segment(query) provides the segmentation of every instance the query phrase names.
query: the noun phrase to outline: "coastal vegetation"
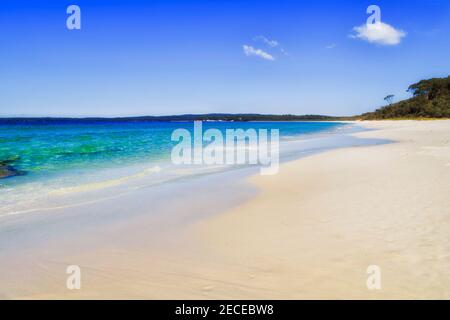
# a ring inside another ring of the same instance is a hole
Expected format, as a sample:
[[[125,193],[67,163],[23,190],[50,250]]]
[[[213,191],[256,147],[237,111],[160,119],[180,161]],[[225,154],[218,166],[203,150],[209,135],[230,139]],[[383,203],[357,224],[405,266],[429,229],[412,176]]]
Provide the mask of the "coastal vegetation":
[[[387,105],[374,111],[357,116],[345,117],[338,117],[319,115],[293,115],[289,114],[283,115],[248,114],[192,114],[165,116],[124,117],[116,118],[0,118],[0,125],[16,124],[17,125],[50,125],[112,123],[135,122],[180,122],[203,121],[227,121],[231,122],[266,121],[331,121],[354,120],[373,120],[396,119],[433,119],[450,118],[450,76],[443,78],[434,78],[420,81],[409,86],[407,91],[411,93],[412,97],[408,99],[394,103],[394,94],[387,95],[384,99]],[[26,174],[16,169],[18,158],[3,157],[0,153],[0,179]]]
[[[267,114],[232,114],[222,113],[200,114],[192,114],[161,116],[149,116],[105,118],[96,117],[82,118],[0,118],[0,124],[19,124],[23,125],[34,124],[61,124],[70,123],[74,124],[85,123],[143,122],[167,122],[190,121],[239,121],[243,122],[248,121],[325,121],[358,120],[401,119],[417,119],[450,118],[450,76],[443,78],[434,78],[420,81],[414,84],[410,85],[407,91],[413,94],[411,98],[399,102],[393,103],[394,95],[389,93],[384,99],[388,105],[371,112],[353,116],[300,115],[285,114],[281,115]]]
[[[409,86],[408,90],[412,95],[411,99],[404,100],[396,103],[392,103],[393,95],[389,95],[384,99],[388,102],[387,106],[380,108],[373,112],[367,113],[362,115],[360,119],[365,120],[394,119],[399,118],[405,119],[412,118],[450,118],[450,76],[445,78],[434,78],[420,81]]]
[[[83,118],[53,118],[49,117],[43,118],[0,118],[0,124],[6,124],[29,125],[36,124],[40,125],[53,124],[80,124],[85,123],[89,124],[96,123],[113,123],[117,122],[121,123],[128,122],[165,122],[196,121],[227,121],[231,122],[262,121],[330,121],[342,119],[342,117],[337,117],[321,115],[293,115],[289,114],[281,115],[259,114],[236,114],[215,113],[211,114],[188,114],[180,115],[158,116],[123,117],[113,118],[101,118],[97,117]]]

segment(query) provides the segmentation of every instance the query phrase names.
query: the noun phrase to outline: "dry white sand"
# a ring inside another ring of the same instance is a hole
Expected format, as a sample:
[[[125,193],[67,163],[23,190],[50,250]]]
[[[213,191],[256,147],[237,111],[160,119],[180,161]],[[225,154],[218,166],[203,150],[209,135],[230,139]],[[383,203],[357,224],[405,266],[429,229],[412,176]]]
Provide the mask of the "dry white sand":
[[[256,196],[235,208],[219,214],[208,216],[155,238],[146,231],[151,222],[142,217],[133,222],[117,224],[103,230],[99,236],[112,241],[99,243],[94,236],[81,238],[78,242],[81,249],[72,254],[54,246],[42,261],[39,281],[28,275],[23,285],[36,288],[25,294],[17,287],[6,297],[47,298],[76,298],[237,299],[333,299],[450,298],[450,121],[388,121],[361,123],[376,130],[357,134],[362,137],[373,137],[396,140],[393,144],[335,150],[283,164],[277,176],[254,176],[249,181],[261,191]],[[65,288],[66,264],[78,264],[82,270],[82,290],[70,291]],[[366,269],[370,264],[381,267],[381,290],[368,290]],[[33,252],[28,252],[26,259],[34,259]],[[6,284],[12,287],[17,279],[12,279]]]
[[[220,253],[221,265],[230,265],[229,269],[217,268],[204,275],[216,279],[227,279],[234,282],[239,290],[217,283],[211,293],[211,297],[307,298],[450,298],[450,121],[404,122],[367,122],[363,125],[379,130],[360,134],[361,137],[387,138],[399,141],[394,144],[338,150],[303,159],[285,165],[279,175],[270,178],[258,176],[251,181],[262,190],[259,196],[237,209],[204,222],[196,228],[197,240],[208,250]],[[381,269],[382,291],[369,291],[366,285],[368,265],[378,265]],[[202,258],[207,261],[207,254]]]

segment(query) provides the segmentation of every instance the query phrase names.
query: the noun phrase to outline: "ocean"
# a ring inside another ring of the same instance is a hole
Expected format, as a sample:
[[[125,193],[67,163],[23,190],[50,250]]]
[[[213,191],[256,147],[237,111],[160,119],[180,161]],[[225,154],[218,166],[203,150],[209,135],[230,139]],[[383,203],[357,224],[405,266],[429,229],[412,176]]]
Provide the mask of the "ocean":
[[[193,122],[118,122],[73,120],[58,122],[32,124],[0,123],[0,164],[14,174],[7,178],[0,179],[0,215],[28,212],[44,208],[58,207],[79,202],[91,201],[108,196],[108,189],[114,189],[114,194],[163,183],[236,168],[228,166],[176,166],[171,163],[171,150],[177,142],[170,141],[173,130],[183,128],[193,132]],[[319,150],[367,142],[352,137],[347,134],[360,130],[355,125],[335,122],[203,122],[203,129],[215,128],[223,132],[227,129],[278,129],[280,134],[280,160],[286,160]]]

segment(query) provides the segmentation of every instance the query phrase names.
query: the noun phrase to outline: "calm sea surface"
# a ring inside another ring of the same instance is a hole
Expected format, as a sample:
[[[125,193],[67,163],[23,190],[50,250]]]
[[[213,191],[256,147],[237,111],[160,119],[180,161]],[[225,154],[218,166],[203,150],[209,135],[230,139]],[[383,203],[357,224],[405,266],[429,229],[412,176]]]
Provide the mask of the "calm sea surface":
[[[171,141],[172,132],[176,129],[183,128],[193,132],[193,122],[143,122],[119,123],[75,121],[71,122],[34,124],[29,125],[17,124],[0,124],[0,166],[7,167],[16,172],[16,176],[0,179],[0,215],[24,210],[33,206],[32,201],[45,199],[51,201],[71,194],[124,185],[138,187],[145,179],[145,184],[158,183],[184,176],[224,169],[225,168],[206,168],[186,167],[182,168],[172,165],[170,159],[171,149],[177,143]],[[298,152],[303,153],[316,146],[320,138],[341,135],[354,126],[343,123],[317,122],[203,122],[203,131],[213,127],[224,133],[226,129],[279,129],[281,142],[288,146],[290,142],[311,141],[298,147],[281,148],[281,158],[284,152],[292,155]]]

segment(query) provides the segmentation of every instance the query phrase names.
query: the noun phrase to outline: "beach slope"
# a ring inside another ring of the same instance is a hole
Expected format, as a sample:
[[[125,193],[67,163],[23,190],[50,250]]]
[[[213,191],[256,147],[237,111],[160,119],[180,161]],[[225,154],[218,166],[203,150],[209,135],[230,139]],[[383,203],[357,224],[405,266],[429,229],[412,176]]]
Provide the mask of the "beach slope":
[[[390,144],[333,150],[283,164],[276,176],[252,176],[248,182],[257,193],[222,211],[205,198],[189,209],[202,212],[209,208],[215,214],[203,214],[184,223],[165,222],[164,228],[155,227],[158,222],[154,216],[143,214],[128,220],[120,219],[114,224],[51,236],[47,244],[38,249],[32,248],[4,257],[1,277],[3,298],[125,298],[182,299],[375,299],[450,298],[450,121],[385,121],[357,123],[373,130],[356,134],[360,137],[393,140]],[[83,274],[81,290],[67,290],[65,267],[70,264],[80,265]],[[368,266],[377,266],[381,272],[381,290],[369,290],[366,284]],[[17,224],[4,224],[3,230],[17,234]],[[47,226],[52,226],[59,215],[45,217]],[[76,228],[79,214],[74,214],[68,220]],[[232,186],[223,185],[216,197],[222,192],[232,192]],[[22,280],[18,286],[17,276]]]
[[[279,175],[271,177],[254,176],[250,181],[262,191],[257,197],[236,209],[203,222],[196,229],[198,242],[205,252],[215,252],[229,269],[213,267],[208,276],[217,279],[227,279],[237,285],[216,285],[211,297],[266,298],[372,299],[389,298],[450,298],[450,121],[385,121],[362,123],[366,127],[376,130],[357,134],[361,137],[391,139],[396,143],[376,146],[341,149],[298,160],[284,165]],[[381,269],[381,290],[368,290],[366,283],[368,277],[367,268],[374,265]]]

